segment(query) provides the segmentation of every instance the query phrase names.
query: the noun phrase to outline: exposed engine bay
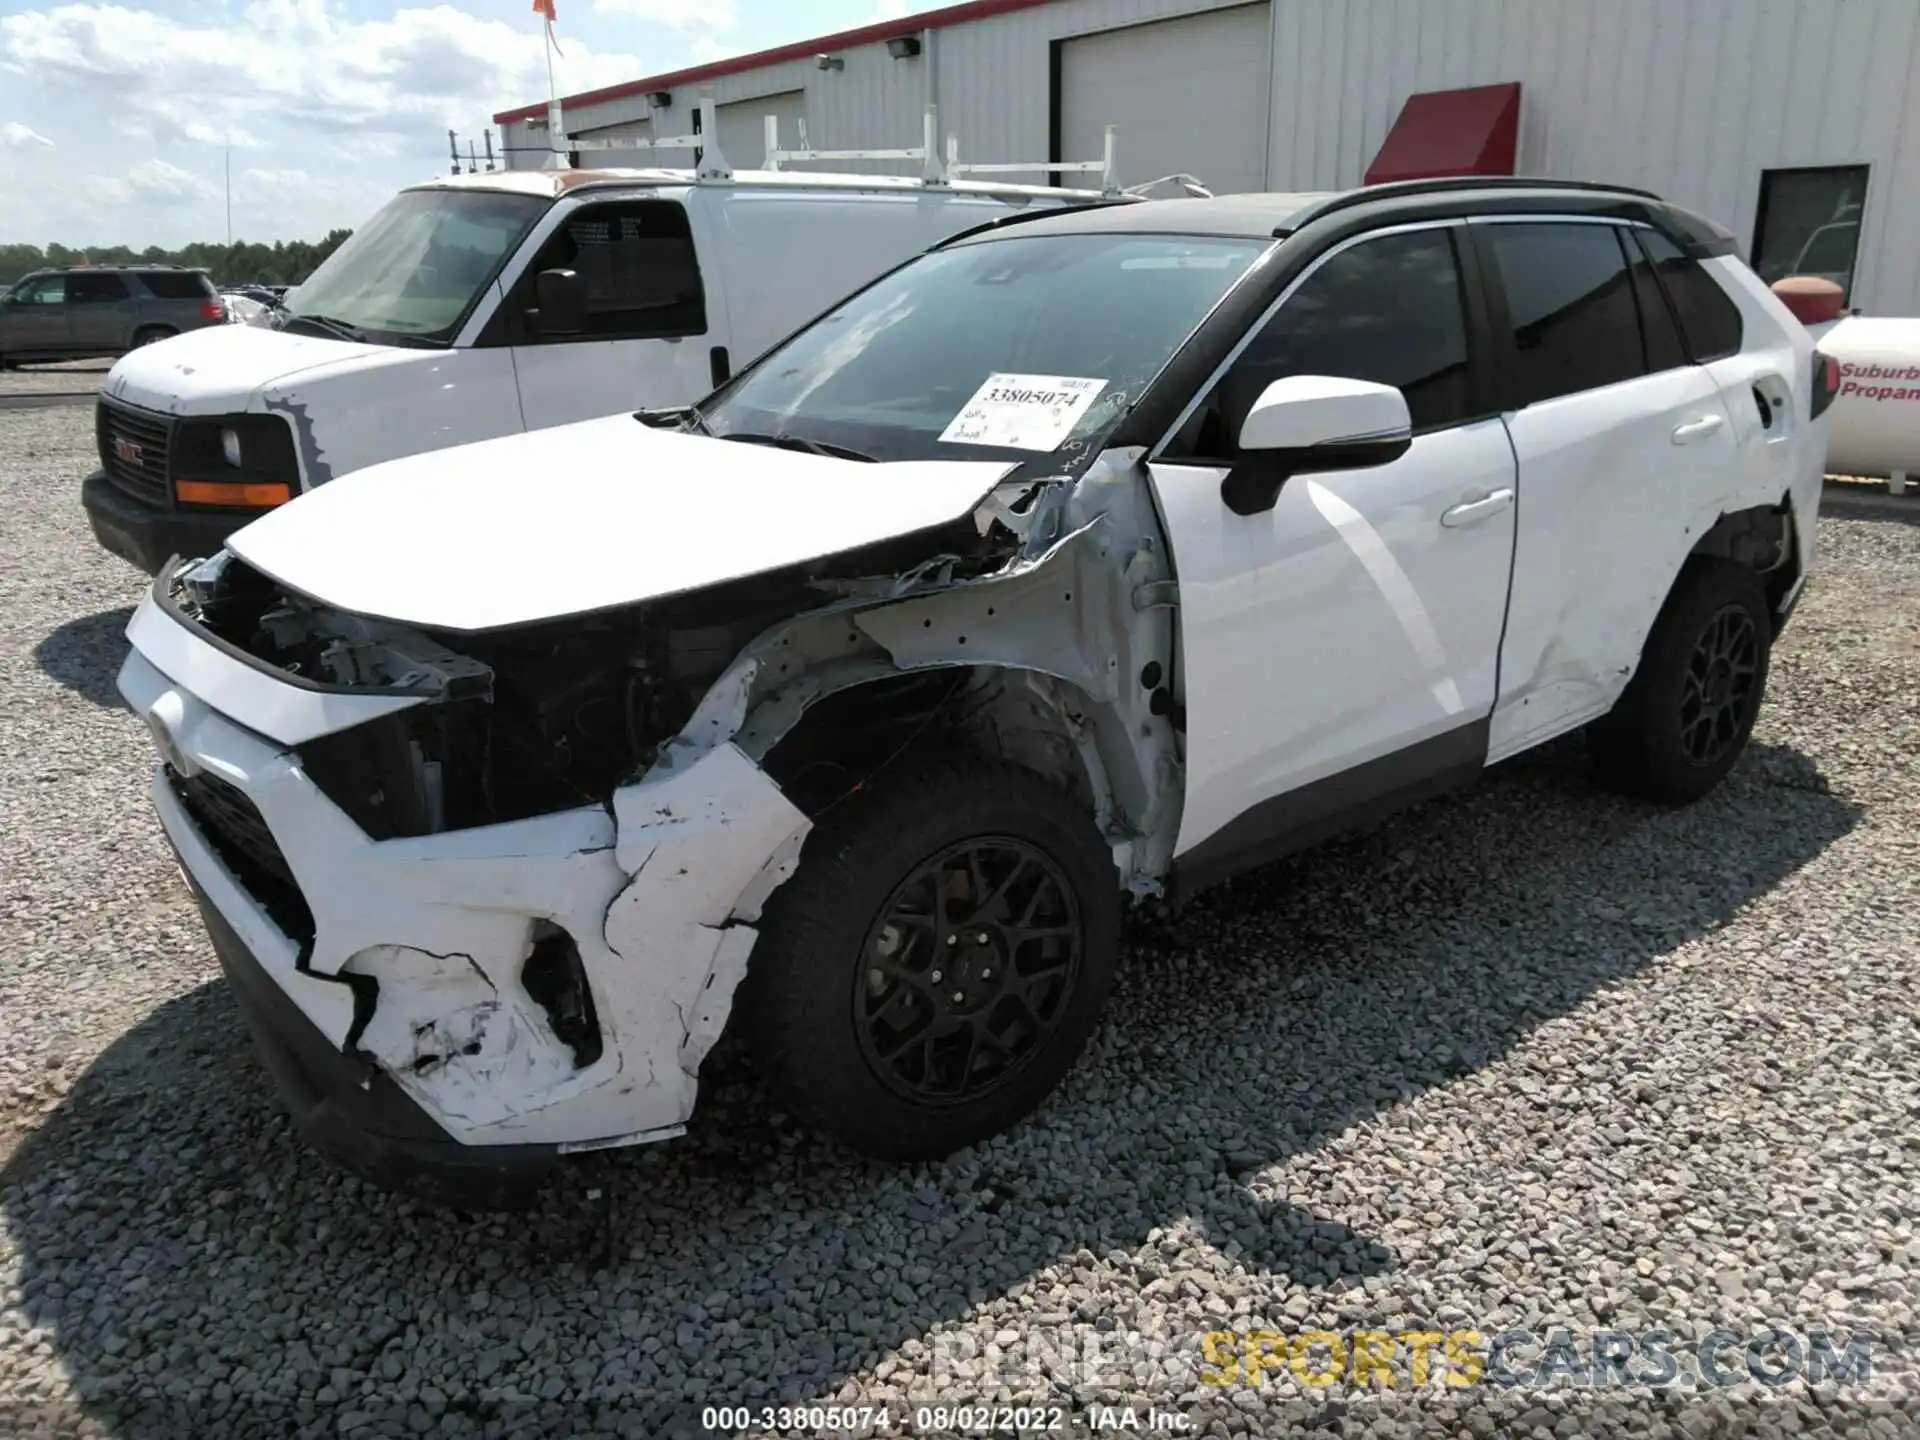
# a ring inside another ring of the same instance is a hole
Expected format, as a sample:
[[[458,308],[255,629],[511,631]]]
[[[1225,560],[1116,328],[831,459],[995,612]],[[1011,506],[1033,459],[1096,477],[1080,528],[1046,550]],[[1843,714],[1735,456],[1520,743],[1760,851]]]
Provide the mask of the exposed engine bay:
[[[303,744],[300,758],[313,779],[375,840],[425,835],[520,819],[605,800],[618,785],[643,773],[748,643],[780,622],[861,589],[861,573],[893,563],[915,571],[931,540],[965,548],[937,550],[944,579],[978,578],[1012,556],[1019,539],[997,522],[983,537],[969,521],[938,537],[915,537],[845,557],[617,611],[482,634],[444,635],[338,611],[288,591],[229,553],[176,575],[171,596],[180,614],[228,645],[304,681],[344,690],[420,695],[431,703]],[[861,719],[866,741],[927,720],[957,688],[950,674],[925,676],[865,698]],[[825,753],[794,756],[794,779],[814,793],[848,765],[828,744]]]

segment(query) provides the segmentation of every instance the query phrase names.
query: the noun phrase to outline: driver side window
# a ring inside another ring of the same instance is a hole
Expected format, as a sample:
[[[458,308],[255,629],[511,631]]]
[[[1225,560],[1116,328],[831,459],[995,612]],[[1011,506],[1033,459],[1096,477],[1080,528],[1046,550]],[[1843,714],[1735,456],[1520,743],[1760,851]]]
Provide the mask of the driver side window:
[[[18,303],[30,305],[56,305],[64,303],[66,296],[66,276],[50,276],[24,284],[17,288],[10,297]]]
[[[1455,425],[1474,417],[1466,316],[1454,239],[1450,229],[1436,228],[1363,239],[1323,260],[1279,307],[1166,447],[1167,459],[1230,464],[1238,455],[1237,437],[1248,410],[1272,381],[1306,373],[1392,384],[1404,393],[1416,434]]]
[[[569,215],[546,241],[517,284],[507,308],[514,344],[546,344],[585,340],[688,337],[704,334],[707,328],[702,278],[685,207],[673,201],[649,200],[588,205]],[[577,335],[536,335],[525,325],[525,310],[536,304],[535,283],[540,271],[557,268],[576,270],[585,290],[585,328]]]

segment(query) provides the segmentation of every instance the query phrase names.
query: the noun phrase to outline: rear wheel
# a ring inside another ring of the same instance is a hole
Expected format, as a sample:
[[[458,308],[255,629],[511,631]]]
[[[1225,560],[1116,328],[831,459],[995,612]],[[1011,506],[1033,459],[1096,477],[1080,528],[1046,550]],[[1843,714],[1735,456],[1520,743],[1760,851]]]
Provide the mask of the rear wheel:
[[[152,326],[139,329],[133,337],[133,348],[141,348],[171,337],[178,332],[167,326]]]
[[[874,1157],[905,1160],[937,1158],[1005,1129],[1034,1109],[1064,1076],[1088,1039],[1110,988],[1119,930],[1119,893],[1112,858],[1082,806],[1034,773],[993,761],[937,760],[876,783],[832,811],[810,835],[797,874],[773,895],[742,1001],[754,1047],[798,1117]]]
[[[1589,745],[1602,778],[1615,788],[1664,803],[1681,804],[1700,798],[1720,783],[1746,748],[1764,693],[1770,658],[1771,625],[1766,598],[1758,578],[1749,568],[1720,559],[1692,563],[1681,577],[1649,636],[1639,668],[1612,711],[1589,728]]]

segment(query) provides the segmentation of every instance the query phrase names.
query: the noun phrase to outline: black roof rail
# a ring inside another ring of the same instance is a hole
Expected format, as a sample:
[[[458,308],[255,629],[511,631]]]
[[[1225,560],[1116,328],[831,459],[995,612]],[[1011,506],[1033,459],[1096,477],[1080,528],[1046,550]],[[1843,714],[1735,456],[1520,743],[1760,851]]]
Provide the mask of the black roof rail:
[[[1517,176],[1460,176],[1390,182],[1356,188],[1328,198],[1291,217],[1287,226],[1274,232],[1280,239],[1331,213],[1382,200],[1461,191],[1504,190],[1556,190],[1613,194],[1665,203],[1655,192],[1628,186],[1589,181]]]
[[[1118,205],[1139,203],[1139,197],[1104,196],[1093,199],[1050,206],[1034,206],[1014,214],[998,217],[948,236],[929,249],[943,249],[962,240],[990,231],[1043,218]]]

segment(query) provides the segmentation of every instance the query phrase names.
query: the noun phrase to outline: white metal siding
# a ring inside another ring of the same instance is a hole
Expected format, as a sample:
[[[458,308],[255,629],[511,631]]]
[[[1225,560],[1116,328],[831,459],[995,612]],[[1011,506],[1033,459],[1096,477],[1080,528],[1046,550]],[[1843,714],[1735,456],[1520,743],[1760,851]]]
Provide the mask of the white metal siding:
[[[1051,43],[1173,17],[1242,6],[1246,0],[1222,0],[1213,4],[1188,0],[1058,0],[1051,4],[940,30],[934,38],[942,128],[959,136],[964,160],[1010,163],[1049,158]],[[1190,144],[1179,149],[1180,163],[1146,172],[1135,161],[1131,135],[1151,121],[1156,100],[1151,93],[1133,98],[1126,112],[1091,117],[1095,136],[1091,153],[1066,153],[1056,158],[1071,160],[1098,158],[1100,129],[1109,123],[1116,125],[1118,162],[1123,176],[1151,179],[1170,170],[1184,170],[1207,179],[1214,99],[1210,95],[1189,115]]]
[[[764,167],[765,150],[764,135],[765,116],[777,117],[783,148],[797,147],[800,121],[807,117],[805,91],[795,90],[717,106],[717,127],[719,144],[729,165],[736,169],[759,169]]]
[[[1920,314],[1920,131],[1920,0],[1271,0],[1271,77],[1192,100],[1181,95],[1184,46],[1174,45],[1146,89],[1078,99],[1065,159],[1091,158],[1105,123],[1116,124],[1120,170],[1130,180],[1185,169],[1218,186],[1239,185],[1240,121],[1222,123],[1223,107],[1272,104],[1261,169],[1268,189],[1318,189],[1357,185],[1408,95],[1417,91],[1513,81],[1523,84],[1519,167],[1522,172],[1641,185],[1724,223],[1749,247],[1763,170],[1799,165],[1868,164],[1870,180],[1854,300],[1877,314]],[[1231,7],[1231,0],[1061,0],[935,32],[926,55],[896,62],[880,44],[844,50],[845,69],[822,73],[809,58],[714,79],[719,104],[804,89],[811,141],[818,148],[892,148],[919,144],[921,108],[937,90],[943,131],[958,134],[964,158],[991,163],[1048,157],[1050,46],[1145,23]],[[568,110],[570,130],[644,118],[643,95]],[[684,130],[699,86],[684,86],[658,128]],[[517,147],[540,139],[518,123],[504,137]],[[542,156],[527,151],[512,161],[537,165]]]
[[[1865,163],[1871,168],[1854,303],[1881,314],[1920,314],[1920,248],[1910,242],[1920,218],[1920,0],[1556,0],[1277,0],[1269,186],[1276,189],[1324,189],[1357,185],[1409,93],[1516,80],[1523,86],[1519,171],[1556,177],[1612,181],[1648,188],[1725,225],[1750,247],[1763,171],[1790,166]]]
[[[1256,191],[1264,188],[1270,6],[1256,3],[1089,35],[1063,42],[1060,67],[1061,156],[1069,161],[1099,158],[1106,124],[1115,124],[1119,177],[1124,184],[1136,184],[1176,172],[1198,173],[1217,193]]]
[[[620,167],[652,163],[649,153],[630,149],[603,149],[596,146],[595,141],[614,139],[648,139],[655,133],[650,120],[640,119],[589,129],[574,130],[568,121],[569,130],[576,138],[576,148],[583,167],[603,166]]]

